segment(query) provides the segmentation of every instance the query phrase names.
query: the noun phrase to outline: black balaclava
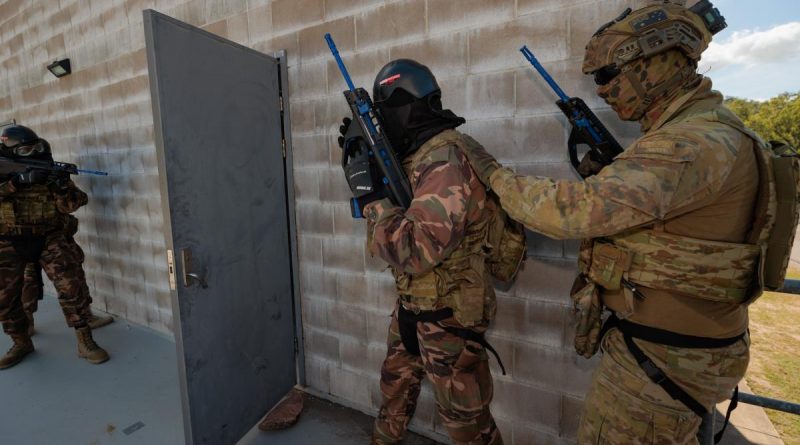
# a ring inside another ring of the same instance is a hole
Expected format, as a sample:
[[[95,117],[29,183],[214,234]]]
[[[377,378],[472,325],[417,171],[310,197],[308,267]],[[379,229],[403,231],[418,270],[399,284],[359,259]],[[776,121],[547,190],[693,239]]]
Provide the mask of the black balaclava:
[[[397,89],[389,99],[378,104],[378,109],[383,119],[386,134],[394,150],[401,159],[413,153],[432,137],[445,130],[455,128],[465,123],[465,119],[458,116],[451,111],[442,109],[440,90],[418,99],[403,90]]]

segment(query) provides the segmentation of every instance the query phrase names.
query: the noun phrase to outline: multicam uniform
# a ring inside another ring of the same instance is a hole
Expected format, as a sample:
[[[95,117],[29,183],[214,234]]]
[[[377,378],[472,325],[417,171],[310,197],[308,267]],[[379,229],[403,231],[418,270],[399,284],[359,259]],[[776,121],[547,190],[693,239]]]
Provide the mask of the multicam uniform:
[[[454,130],[446,130],[429,140],[404,162],[415,196],[410,206],[406,211],[384,200],[369,204],[364,211],[368,221],[368,249],[389,263],[395,276],[399,298],[392,319],[388,337],[388,352],[381,371],[382,406],[375,424],[373,444],[400,444],[415,409],[423,374],[431,381],[441,418],[454,444],[501,444],[502,439],[489,409],[493,393],[492,381],[485,350],[481,343],[453,333],[469,331],[482,335],[495,313],[495,295],[486,269],[484,249],[488,223],[495,208],[488,199],[485,188],[471,169],[462,152],[466,137]],[[399,314],[425,314],[450,308],[453,315],[437,322],[417,322],[414,334],[418,341],[419,355],[410,353],[400,334],[403,323]]]
[[[747,134],[741,121],[722,105],[722,96],[711,89],[711,81],[705,80],[641,120],[645,134],[596,175],[580,182],[521,176],[501,167],[490,172],[489,182],[507,213],[533,230],[557,239],[587,238],[582,247],[579,266],[586,279],[573,296],[586,312],[599,309],[599,300],[628,322],[685,336],[719,339],[726,346],[710,348],[669,346],[636,338],[632,340],[658,368],[706,409],[728,398],[748,365],[747,308],[744,303],[759,291],[752,286],[764,224],[756,220],[759,202],[766,201],[767,177],[761,146]],[[620,330],[614,327],[602,340],[603,356],[586,399],[578,443],[693,443],[701,418],[649,378],[633,357]],[[586,356],[593,355],[599,331],[599,316],[576,337],[576,347]]]
[[[28,321],[24,313],[21,295],[26,264],[33,262],[38,263],[53,283],[59,295],[59,300],[68,325],[73,328],[86,325],[86,314],[89,308],[84,290],[85,282],[81,265],[81,259],[70,242],[70,237],[62,230],[65,214],[71,213],[87,203],[87,196],[70,181],[64,191],[52,191],[45,185],[28,185],[16,187],[9,181],[0,185],[0,268],[0,320],[6,333],[10,335],[27,332]]]

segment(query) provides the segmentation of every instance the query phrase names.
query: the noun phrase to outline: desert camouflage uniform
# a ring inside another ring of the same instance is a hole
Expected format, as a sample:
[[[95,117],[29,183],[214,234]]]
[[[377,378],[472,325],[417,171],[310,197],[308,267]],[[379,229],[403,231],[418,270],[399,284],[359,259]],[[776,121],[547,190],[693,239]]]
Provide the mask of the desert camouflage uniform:
[[[759,175],[755,157],[759,155],[753,140],[729,124],[742,123],[722,105],[722,96],[711,89],[711,81],[706,79],[667,101],[665,105],[641,120],[645,134],[596,175],[581,182],[515,175],[510,169],[500,168],[487,153],[468,153],[479,175],[489,182],[508,214],[529,228],[556,239],[585,238],[579,264],[583,274],[596,263],[630,263],[630,257],[605,259],[598,256],[598,246],[619,246],[619,240],[629,241],[643,234],[653,234],[655,240],[678,240],[674,246],[649,246],[656,251],[647,259],[660,257],[673,273],[681,268],[682,259],[671,253],[683,239],[700,238],[721,246],[747,242],[753,221]],[[602,340],[603,356],[586,399],[578,440],[580,444],[599,443],[623,444],[632,443],[676,444],[695,443],[700,418],[647,377],[626,347],[621,332],[614,327]],[[720,338],[741,336],[747,329],[747,310],[742,298],[711,298],[707,300],[693,295],[694,277],[717,279],[727,271],[711,262],[686,275],[693,278],[684,286],[677,280],[659,282],[654,276],[642,278],[660,285],[651,287],[637,286],[645,298],[640,302],[630,290],[618,284],[614,290],[590,285],[584,312],[596,311],[601,301],[621,317],[636,323],[686,335]],[[634,339],[641,350],[685,391],[708,409],[729,396],[747,368],[749,340],[746,335],[732,345],[714,349],[680,348]],[[594,351],[590,343],[600,330],[598,318],[594,326],[578,326],[587,335],[575,346],[589,357]],[[731,282],[738,278],[747,284],[753,278],[732,276]],[[603,274],[593,270],[598,281]],[[613,267],[606,270],[613,277]]]
[[[502,439],[489,409],[493,391],[486,351],[480,344],[447,332],[443,327],[467,328],[483,333],[495,313],[495,297],[485,268],[481,242],[490,215],[486,203],[486,190],[470,167],[459,147],[464,136],[453,130],[446,130],[425,143],[416,153],[404,162],[415,197],[406,211],[384,200],[366,206],[365,213],[368,220],[368,249],[389,263],[395,276],[399,295],[398,304],[414,312],[452,308],[455,316],[435,323],[418,321],[416,332],[420,347],[420,356],[410,354],[401,341],[398,324],[398,307],[394,311],[388,337],[388,352],[381,371],[382,406],[375,423],[373,444],[400,444],[415,409],[423,374],[432,383],[439,414],[455,445],[502,444]],[[469,280],[458,280],[459,274],[471,274],[472,286],[464,286]]]
[[[27,333],[28,321],[23,310],[22,293],[26,264],[36,261],[52,282],[59,295],[59,302],[69,327],[80,327],[86,325],[86,315],[89,309],[83,287],[85,280],[82,271],[81,261],[67,235],[60,228],[64,214],[72,213],[88,201],[87,196],[70,181],[63,192],[54,192],[44,185],[29,185],[19,189],[8,181],[0,185],[0,203],[3,207],[2,211],[11,214],[10,218],[17,218],[16,224],[4,219],[0,234],[0,320],[6,333],[10,335]],[[31,208],[33,213],[39,212],[49,216],[20,224],[20,218],[24,219],[28,210],[20,211],[18,200],[23,193],[26,201],[35,201]]]

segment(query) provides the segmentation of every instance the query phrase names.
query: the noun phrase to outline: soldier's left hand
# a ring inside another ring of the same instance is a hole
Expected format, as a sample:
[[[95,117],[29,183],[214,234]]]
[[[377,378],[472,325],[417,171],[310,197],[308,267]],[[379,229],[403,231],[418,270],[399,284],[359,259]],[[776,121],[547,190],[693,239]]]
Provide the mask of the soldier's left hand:
[[[50,188],[55,192],[60,193],[67,191],[69,182],[70,179],[68,175],[58,174],[51,174],[48,178],[47,183]]]

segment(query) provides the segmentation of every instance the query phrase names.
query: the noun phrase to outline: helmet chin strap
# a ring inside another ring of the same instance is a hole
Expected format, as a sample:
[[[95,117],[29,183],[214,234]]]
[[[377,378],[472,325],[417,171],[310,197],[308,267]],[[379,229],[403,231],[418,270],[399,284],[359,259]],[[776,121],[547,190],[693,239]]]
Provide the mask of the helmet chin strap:
[[[690,65],[686,65],[671,77],[657,86],[648,91],[639,79],[638,75],[632,68],[633,64],[627,64],[622,70],[640,99],[640,101],[634,111],[634,115],[637,120],[641,118],[650,108],[657,99],[664,93],[672,90],[693,77],[696,73],[694,67]]]

